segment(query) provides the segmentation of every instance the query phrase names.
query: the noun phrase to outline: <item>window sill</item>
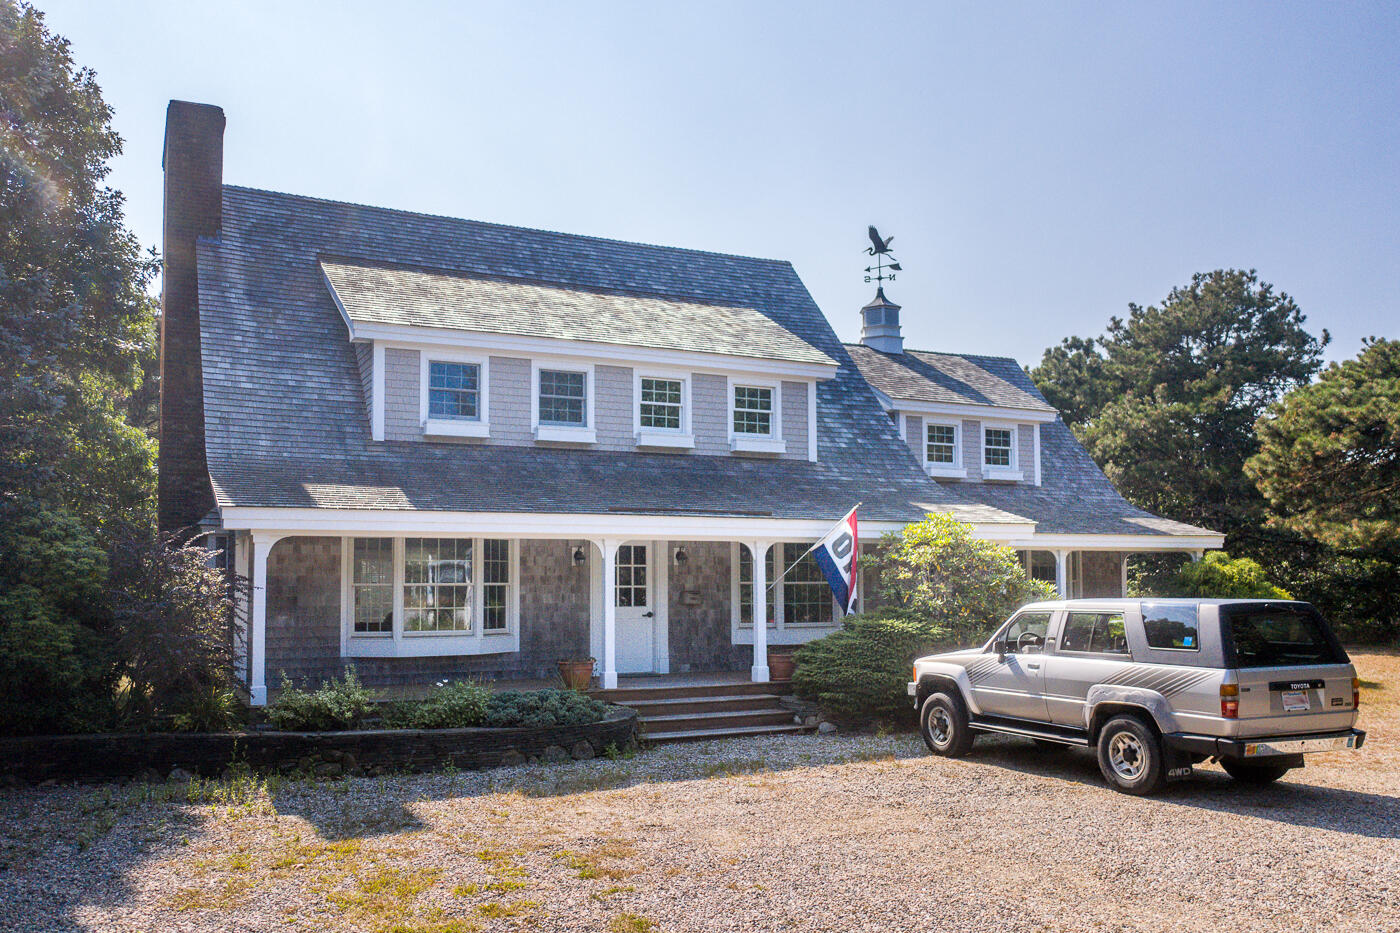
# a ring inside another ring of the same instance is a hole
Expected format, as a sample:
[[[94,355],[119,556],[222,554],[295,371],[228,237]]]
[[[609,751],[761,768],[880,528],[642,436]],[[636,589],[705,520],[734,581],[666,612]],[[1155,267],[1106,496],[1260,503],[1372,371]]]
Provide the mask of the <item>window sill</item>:
[[[1003,468],[989,468],[984,469],[984,479],[988,481],[1017,482],[1024,481],[1024,474],[1018,470]]]
[[[799,645],[828,635],[840,629],[839,622],[828,625],[817,625],[813,624],[786,626],[777,628],[768,626],[766,641],[769,647]],[[752,645],[754,641],[754,633],[751,625],[734,628],[731,633],[732,643],[736,645]]]
[[[926,464],[926,471],[930,477],[941,478],[950,478],[965,479],[967,476],[967,471],[962,468],[957,468],[949,466],[930,464]]]
[[[425,436],[464,437],[477,437],[484,438],[489,436],[489,423],[485,421],[431,419],[423,423],[423,432]]]
[[[454,656],[518,652],[518,642],[513,633],[496,633],[486,636],[438,633],[404,633],[403,638],[351,636],[346,642],[343,656],[351,658],[359,657],[376,658]]]
[[[538,425],[535,429],[535,437],[537,441],[592,444],[596,442],[596,432],[595,428],[546,425]]]
[[[779,454],[786,452],[785,440],[756,435],[732,435],[730,441],[730,450],[737,452],[747,452]]]
[[[695,445],[694,434],[648,430],[643,430],[636,433],[636,442],[638,447],[693,449]]]

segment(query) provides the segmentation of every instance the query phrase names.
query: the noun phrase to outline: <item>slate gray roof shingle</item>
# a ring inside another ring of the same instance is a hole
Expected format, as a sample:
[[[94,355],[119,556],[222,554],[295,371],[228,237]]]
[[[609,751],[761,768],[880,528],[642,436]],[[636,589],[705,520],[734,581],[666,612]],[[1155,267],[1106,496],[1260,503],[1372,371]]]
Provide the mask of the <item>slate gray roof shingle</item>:
[[[1152,515],[1125,500],[1076,439],[1067,425],[1059,418],[1041,425],[1041,486],[1028,483],[950,483],[958,496],[1021,515],[1036,521],[1036,534],[1069,534],[1183,536],[1207,535],[1215,532]],[[870,383],[895,399],[1005,405],[1009,407],[1054,411],[1019,364],[1013,358],[910,351],[908,361],[861,346],[847,346],[852,358]],[[929,382],[926,391],[913,384],[923,373]]]
[[[442,328],[472,332],[549,338],[834,366],[837,362],[753,308],[550,284],[391,264],[322,258],[319,263],[342,308],[353,323]]]
[[[865,520],[908,521],[942,509],[968,521],[1018,523],[1024,519],[941,487],[923,474],[789,263],[583,237],[383,209],[225,185],[221,237],[199,241],[198,256],[207,457],[218,506],[604,513],[642,508],[660,513],[694,510],[834,521],[859,500]],[[436,443],[372,441],[355,354],[317,262],[325,255],[364,263],[412,265],[479,277],[505,277],[569,288],[669,297],[678,302],[751,309],[788,334],[839,364],[835,377],[818,385],[819,462]]]

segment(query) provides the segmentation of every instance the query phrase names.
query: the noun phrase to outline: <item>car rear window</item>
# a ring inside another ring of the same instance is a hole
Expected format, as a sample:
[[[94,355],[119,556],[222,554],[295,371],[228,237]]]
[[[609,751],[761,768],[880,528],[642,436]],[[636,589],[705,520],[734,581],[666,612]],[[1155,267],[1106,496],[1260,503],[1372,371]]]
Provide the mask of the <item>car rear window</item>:
[[[1346,663],[1348,658],[1329,630],[1326,623],[1310,606],[1254,606],[1221,606],[1222,631],[1233,654],[1235,668],[1251,668]]]
[[[1198,606],[1194,604],[1172,604],[1144,602],[1142,606],[1143,625],[1148,646],[1155,649],[1200,651]]]

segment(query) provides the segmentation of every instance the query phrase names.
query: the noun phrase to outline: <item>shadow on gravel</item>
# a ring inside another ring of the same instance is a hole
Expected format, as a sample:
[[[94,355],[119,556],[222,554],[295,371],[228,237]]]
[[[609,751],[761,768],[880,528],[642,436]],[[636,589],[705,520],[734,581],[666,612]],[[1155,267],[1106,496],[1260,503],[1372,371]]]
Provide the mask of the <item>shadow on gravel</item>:
[[[1400,797],[1308,785],[1306,768],[1294,771],[1273,786],[1257,787],[1238,783],[1221,772],[1197,770],[1192,780],[1170,783],[1158,800],[1172,804],[1379,839],[1400,839]],[[1116,793],[1106,786],[1092,751],[1070,748],[1042,750],[1028,742],[982,736],[967,760],[1098,787],[1105,793]]]

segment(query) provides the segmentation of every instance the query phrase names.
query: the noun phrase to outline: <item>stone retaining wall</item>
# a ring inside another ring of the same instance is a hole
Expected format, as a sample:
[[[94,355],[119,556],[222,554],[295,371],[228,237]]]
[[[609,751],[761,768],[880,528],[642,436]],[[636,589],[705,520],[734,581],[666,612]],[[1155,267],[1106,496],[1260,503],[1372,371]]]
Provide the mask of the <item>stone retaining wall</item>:
[[[259,770],[301,771],[322,775],[428,770],[449,765],[467,770],[523,763],[531,758],[550,760],[593,757],[611,746],[622,749],[632,741],[636,730],[636,711],[615,707],[603,721],[587,725],[546,728],[479,728],[436,730],[374,730],[318,733],[264,732],[216,734],[164,733],[19,737],[0,737],[0,779],[12,782],[124,780],[147,774],[163,778],[176,768],[195,774],[215,777],[239,761]]]

